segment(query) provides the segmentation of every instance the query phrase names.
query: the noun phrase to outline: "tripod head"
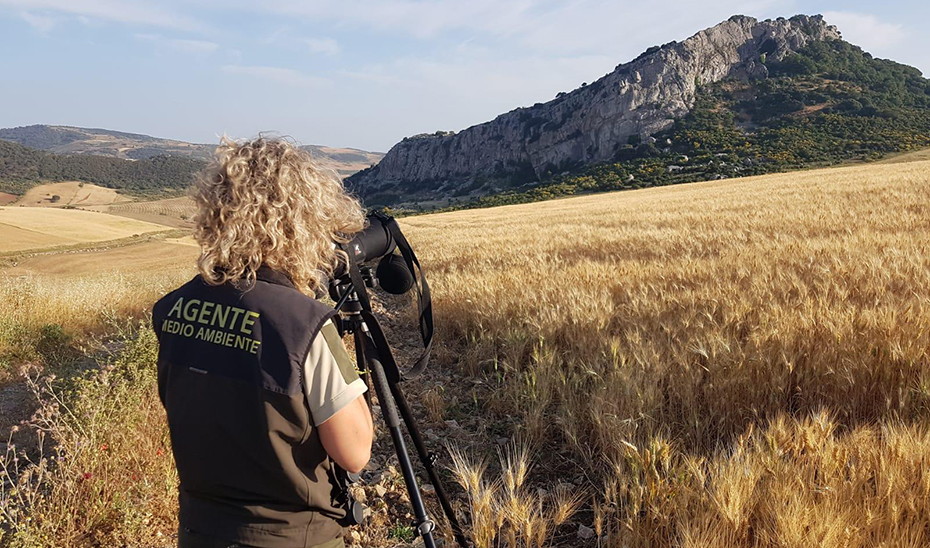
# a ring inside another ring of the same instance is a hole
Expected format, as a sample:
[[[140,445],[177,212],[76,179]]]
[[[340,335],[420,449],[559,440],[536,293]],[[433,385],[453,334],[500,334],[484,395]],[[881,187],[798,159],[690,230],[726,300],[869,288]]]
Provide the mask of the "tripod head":
[[[330,284],[330,296],[336,303],[334,309],[337,313],[338,325],[341,334],[345,332],[354,333],[353,329],[348,329],[347,317],[357,318],[364,308],[350,279],[339,279]],[[371,266],[359,266],[359,272],[366,288],[378,288],[378,279],[373,272]]]

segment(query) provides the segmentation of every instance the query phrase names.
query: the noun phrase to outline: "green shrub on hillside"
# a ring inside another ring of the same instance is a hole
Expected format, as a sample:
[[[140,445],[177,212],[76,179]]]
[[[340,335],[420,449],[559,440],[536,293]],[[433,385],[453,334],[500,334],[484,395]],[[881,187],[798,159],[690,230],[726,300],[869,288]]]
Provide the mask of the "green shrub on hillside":
[[[80,180],[111,188],[122,189],[139,195],[167,189],[176,190],[187,188],[194,180],[195,174],[205,166],[203,161],[177,156],[158,156],[134,161],[102,156],[69,154],[56,154],[33,149],[11,142],[0,140],[0,191],[21,194],[38,183]]]

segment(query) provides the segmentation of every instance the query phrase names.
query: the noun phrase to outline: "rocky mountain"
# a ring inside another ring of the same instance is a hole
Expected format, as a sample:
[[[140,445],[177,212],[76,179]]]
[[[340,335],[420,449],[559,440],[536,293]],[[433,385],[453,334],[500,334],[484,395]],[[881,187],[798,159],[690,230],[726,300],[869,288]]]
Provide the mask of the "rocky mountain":
[[[613,160],[623,147],[669,129],[693,107],[700,87],[727,79],[762,80],[770,74],[766,63],[777,62],[812,42],[838,40],[842,37],[836,27],[827,24],[821,16],[799,16],[760,21],[748,16],[736,16],[685,40],[654,47],[596,81],[568,93],[561,93],[552,101],[510,111],[493,120],[458,132],[439,132],[406,138],[392,147],[380,163],[349,178],[347,183],[373,203],[392,203],[431,199],[465,191],[470,196],[492,193],[533,182],[583,166]]]
[[[48,125],[33,125],[21,127],[0,129],[0,140],[12,141],[31,148],[62,154],[86,154],[134,160],[141,160],[163,155],[180,156],[206,161],[210,159],[215,148],[215,144],[200,144],[103,129]],[[384,154],[348,148],[337,148],[315,145],[303,146],[324,166],[334,170],[344,177],[377,163]]]

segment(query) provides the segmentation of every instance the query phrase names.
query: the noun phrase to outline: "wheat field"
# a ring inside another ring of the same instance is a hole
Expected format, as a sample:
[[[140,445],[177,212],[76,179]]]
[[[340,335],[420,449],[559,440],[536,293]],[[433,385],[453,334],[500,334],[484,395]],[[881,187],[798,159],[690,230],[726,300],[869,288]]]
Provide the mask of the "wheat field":
[[[930,282],[930,161],[860,166],[653,189],[404,219],[431,279],[442,346],[456,366],[497,383],[491,399],[499,413],[520,415],[527,437],[543,448],[569,447],[578,466],[596,478],[592,523],[606,546],[761,547],[925,546],[930,543]]]
[[[463,484],[470,533],[477,546],[730,547],[914,547],[930,545],[930,182],[930,160],[866,165],[587,196],[540,203],[405,218],[400,221],[426,270],[433,291],[437,338],[434,360],[449,393],[469,390],[482,424],[506,418],[525,448],[502,455],[501,466],[484,470],[481,461],[493,455],[494,440],[453,454],[453,475]],[[140,440],[166,439],[153,389],[133,391],[132,408],[110,409],[115,425],[139,420],[132,441],[116,444],[105,437],[126,438],[125,429],[101,425],[90,444],[108,443],[110,448],[79,464],[82,473],[117,478],[90,495],[36,503],[29,538],[55,535],[89,547],[87,539],[149,546],[173,524],[171,458]],[[158,294],[190,275],[188,254],[134,276],[116,273],[90,278],[86,258],[78,276],[44,275],[37,265],[18,282],[2,285],[7,333],[13,333],[9,318],[25,323],[61,322],[66,331],[90,330],[117,314],[143,316]],[[411,389],[418,406],[421,399],[441,423],[446,402]],[[565,474],[587,479],[572,494],[560,489]],[[119,475],[119,462],[146,462],[145,467]],[[595,537],[580,541],[574,533],[580,524],[592,528]],[[487,390],[477,390],[450,371],[480,380]],[[80,516],[68,527],[48,516]],[[551,508],[535,488],[554,494]],[[96,314],[98,299],[114,314]],[[96,425],[108,414],[92,412]]]

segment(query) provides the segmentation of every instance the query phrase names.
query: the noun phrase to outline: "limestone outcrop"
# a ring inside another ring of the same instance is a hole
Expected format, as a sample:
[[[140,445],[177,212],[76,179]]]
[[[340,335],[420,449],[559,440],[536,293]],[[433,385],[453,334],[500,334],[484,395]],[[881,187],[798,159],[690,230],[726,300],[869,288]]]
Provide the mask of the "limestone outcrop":
[[[582,165],[610,160],[634,135],[644,139],[671,126],[693,106],[698,86],[732,77],[751,79],[767,77],[766,59],[776,60],[814,40],[841,39],[838,30],[818,16],[800,16],[761,21],[745,16],[734,16],[685,40],[653,48],[592,83],[560,95],[552,101],[516,109],[457,133],[440,132],[406,138],[394,146],[378,164],[349,178],[348,185],[365,197],[379,193],[420,194],[431,191],[438,196],[462,188],[495,190],[496,181],[528,182]]]

